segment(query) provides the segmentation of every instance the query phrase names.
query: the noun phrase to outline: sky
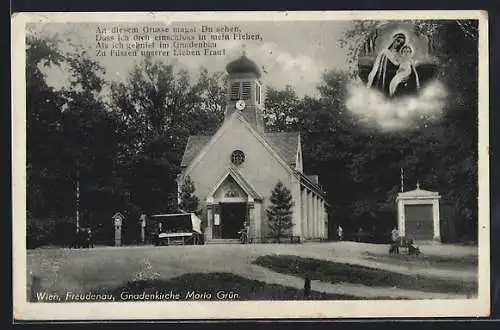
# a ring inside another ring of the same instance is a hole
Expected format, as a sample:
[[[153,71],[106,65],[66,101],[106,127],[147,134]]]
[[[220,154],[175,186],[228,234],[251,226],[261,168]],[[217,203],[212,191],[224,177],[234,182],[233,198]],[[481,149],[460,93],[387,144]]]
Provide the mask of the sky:
[[[293,86],[299,96],[310,95],[317,95],[316,87],[321,81],[322,74],[331,69],[348,69],[346,50],[340,47],[338,41],[353,23],[348,21],[315,21],[271,22],[246,22],[238,23],[234,22],[206,23],[210,26],[237,25],[243,31],[250,33],[259,33],[262,37],[262,41],[228,41],[218,42],[218,48],[227,48],[226,56],[157,57],[157,59],[171,63],[175,63],[190,72],[194,80],[201,66],[206,67],[210,72],[225,71],[226,64],[240,56],[244,50],[249,58],[265,70],[261,79],[264,85],[270,85],[276,88],[282,88],[289,84]],[[92,58],[99,62],[106,70],[106,78],[111,81],[123,81],[134,64],[142,58],[136,57],[126,57],[96,56],[96,32],[97,28],[118,26],[123,27],[152,27],[167,26],[167,24],[151,23],[128,23],[120,24],[115,22],[111,24],[85,23],[55,23],[33,24],[29,28],[32,32],[46,36],[57,36],[61,41],[60,46],[61,50],[71,50],[70,43],[75,44],[87,49]],[[48,81],[54,86],[61,86],[67,82],[68,76],[64,69],[47,71]],[[202,22],[189,23],[185,22],[181,23],[171,23],[169,27],[192,26],[201,29]]]
[[[155,58],[188,71],[193,80],[197,79],[201,67],[207,68],[209,72],[225,72],[226,64],[242,55],[243,51],[260,67],[263,74],[261,78],[264,87],[269,86],[280,89],[290,85],[294,88],[298,96],[318,96],[317,86],[321,83],[323,74],[332,69],[349,70],[347,49],[340,47],[339,41],[354,24],[352,21],[326,21],[322,21],[208,22],[152,22],[72,23],[37,23],[27,27],[32,33],[53,37],[60,41],[59,47],[62,52],[75,50],[74,45],[87,51],[89,55],[106,69],[106,81],[124,81],[135,64],[142,61],[142,57],[121,57],[109,56],[96,56],[96,34],[99,29],[101,36],[110,37],[112,28],[128,28],[137,27],[141,32],[145,26],[150,29],[169,28],[171,33],[160,32],[159,35],[171,34],[174,28],[196,29],[198,31],[189,35],[197,37],[203,25],[214,28],[221,27],[238,27],[241,32],[260,35],[260,40],[241,40],[217,41],[217,49],[226,49],[225,56],[160,56]],[[346,108],[369,125],[385,131],[405,130],[415,126],[420,119],[439,120],[447,101],[446,87],[437,80],[422,87],[416,93],[400,99],[391,99],[358,81],[348,86]],[[427,41],[410,33],[411,25],[393,22],[379,27],[375,50],[377,54],[390,43],[395,32],[405,31],[408,41],[421,59],[427,56]],[[67,68],[51,69],[46,72],[48,83],[55,87],[61,87],[67,84],[69,76]]]

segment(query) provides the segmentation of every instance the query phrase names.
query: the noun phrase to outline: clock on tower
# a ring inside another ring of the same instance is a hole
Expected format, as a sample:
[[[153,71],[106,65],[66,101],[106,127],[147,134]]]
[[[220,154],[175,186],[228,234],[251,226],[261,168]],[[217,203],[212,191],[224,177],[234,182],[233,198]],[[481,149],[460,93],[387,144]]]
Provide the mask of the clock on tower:
[[[236,109],[240,110],[240,111],[244,109],[245,107],[245,102],[242,100],[238,100],[235,105],[236,107]]]

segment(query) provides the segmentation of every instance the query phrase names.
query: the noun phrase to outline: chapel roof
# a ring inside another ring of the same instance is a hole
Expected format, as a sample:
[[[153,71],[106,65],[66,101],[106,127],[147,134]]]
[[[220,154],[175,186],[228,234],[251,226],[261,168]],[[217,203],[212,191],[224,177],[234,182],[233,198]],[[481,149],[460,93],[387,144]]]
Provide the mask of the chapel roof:
[[[438,192],[434,192],[422,189],[420,189],[420,186],[417,182],[417,187],[416,189],[404,192],[400,192],[398,195],[398,199],[402,199],[421,198],[439,198],[439,194]]]
[[[299,140],[299,132],[280,132],[278,133],[263,133],[264,137],[273,148],[283,159],[287,164],[295,164],[296,160],[298,144]]]
[[[261,134],[265,139],[287,164],[295,164],[299,138],[299,132],[281,132],[279,133],[267,133]],[[199,153],[210,140],[212,136],[189,136],[183,157],[181,163],[181,167],[186,167]]]
[[[227,64],[226,69],[226,70],[229,74],[236,73],[255,73],[259,78],[261,75],[261,73],[256,63],[244,55],[241,56],[241,57]]]
[[[208,143],[212,136],[193,135],[188,137],[188,139],[181,163],[181,167],[185,167],[200,153],[204,146]]]
[[[317,180],[319,176],[315,175],[312,175],[306,174],[296,170],[294,170],[294,172],[298,177],[299,178],[302,185],[307,187],[318,194],[319,195],[323,197],[325,197],[325,192],[321,186],[318,181],[315,181],[311,180],[312,178]]]
[[[307,179],[316,184],[320,183],[319,182],[319,176],[317,175],[310,175],[306,174],[304,175],[308,178]]]

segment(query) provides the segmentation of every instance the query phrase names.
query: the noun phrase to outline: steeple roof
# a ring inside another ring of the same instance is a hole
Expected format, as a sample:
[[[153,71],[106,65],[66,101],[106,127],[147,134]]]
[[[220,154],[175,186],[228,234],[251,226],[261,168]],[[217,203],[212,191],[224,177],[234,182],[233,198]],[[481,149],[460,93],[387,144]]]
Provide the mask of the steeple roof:
[[[260,79],[261,74],[260,70],[256,64],[255,62],[254,62],[245,55],[242,55],[241,57],[227,64],[226,69],[229,74],[236,73],[253,73],[257,75]]]

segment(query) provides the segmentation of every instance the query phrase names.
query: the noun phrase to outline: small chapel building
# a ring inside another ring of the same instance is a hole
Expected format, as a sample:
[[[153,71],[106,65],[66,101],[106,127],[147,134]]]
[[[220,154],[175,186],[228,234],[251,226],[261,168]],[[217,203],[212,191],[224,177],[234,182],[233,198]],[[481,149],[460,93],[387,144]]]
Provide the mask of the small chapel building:
[[[306,175],[303,171],[303,162],[300,132],[272,133],[266,132],[263,119],[264,100],[260,69],[252,60],[244,55],[225,66],[229,77],[224,121],[213,136],[189,136],[181,163],[181,171],[177,179],[179,190],[186,177],[190,177],[195,186],[196,194],[200,201],[201,217],[206,225],[204,235],[207,242],[221,240],[237,239],[245,221],[249,227],[249,237],[252,242],[265,242],[271,238],[265,209],[270,205],[269,197],[276,184],[280,181],[290,190],[293,198],[293,226],[289,234],[305,240],[319,240],[327,238],[328,218],[325,199],[325,193],[320,186],[316,175]]]

